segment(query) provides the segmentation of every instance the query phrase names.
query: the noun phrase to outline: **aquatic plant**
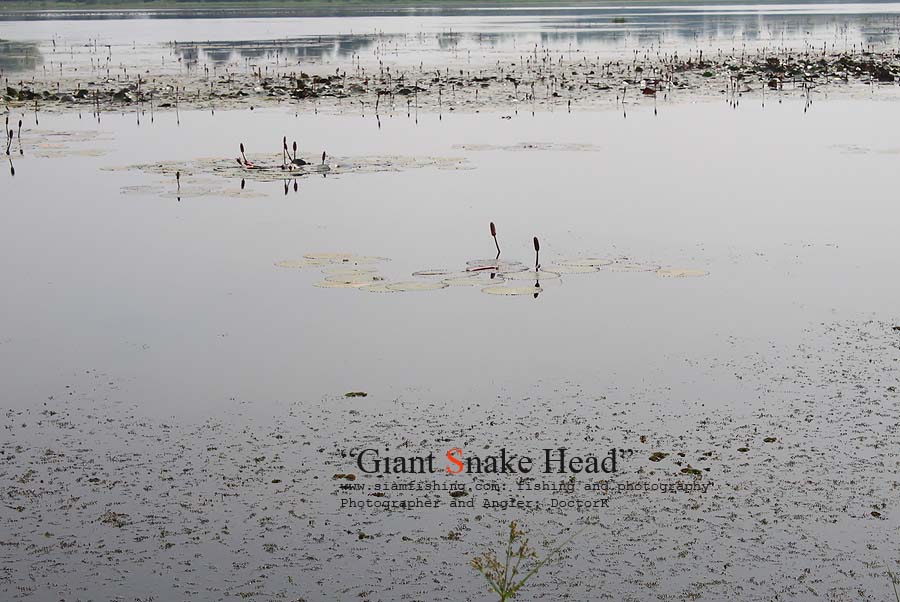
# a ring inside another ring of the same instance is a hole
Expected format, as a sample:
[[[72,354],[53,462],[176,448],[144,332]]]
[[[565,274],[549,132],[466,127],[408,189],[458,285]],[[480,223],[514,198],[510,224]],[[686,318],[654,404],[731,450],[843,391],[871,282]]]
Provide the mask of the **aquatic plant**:
[[[584,529],[578,531],[552,550],[542,559],[538,559],[537,553],[530,545],[524,531],[519,529],[516,520],[509,523],[509,533],[503,553],[505,557],[502,563],[495,553],[489,550],[471,560],[470,565],[485,578],[491,591],[499,596],[499,602],[504,602],[514,597],[523,586],[546,564],[552,559]],[[529,570],[523,574],[520,568],[523,562],[528,563],[534,562]]]
[[[892,571],[887,563],[885,563],[885,569],[887,574],[891,581],[892,588],[897,602],[900,602],[900,590],[898,590],[898,585],[900,585],[900,578]]]

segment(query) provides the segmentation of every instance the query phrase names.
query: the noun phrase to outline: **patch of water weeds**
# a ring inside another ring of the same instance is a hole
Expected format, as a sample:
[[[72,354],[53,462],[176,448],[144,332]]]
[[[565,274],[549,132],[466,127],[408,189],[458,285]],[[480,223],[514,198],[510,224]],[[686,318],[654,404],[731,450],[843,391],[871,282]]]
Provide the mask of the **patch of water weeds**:
[[[100,111],[138,110],[152,114],[154,110],[251,108],[269,106],[301,107],[311,111],[342,113],[349,107],[373,114],[430,111],[518,110],[521,106],[560,108],[607,106],[623,97],[632,103],[673,97],[733,95],[773,93],[807,97],[813,92],[856,93],[876,85],[892,87],[900,74],[900,64],[893,49],[877,51],[868,46],[851,49],[798,52],[794,47],[772,48],[751,54],[736,50],[706,56],[692,52],[670,54],[636,49],[633,60],[608,60],[583,55],[557,61],[507,57],[480,65],[478,69],[451,69],[451,61],[443,57],[432,64],[373,71],[358,68],[357,62],[308,66],[312,73],[297,69],[297,64],[277,55],[253,55],[252,68],[229,69],[211,78],[208,69],[174,70],[152,64],[130,65],[135,76],[127,75],[128,63],[119,62],[124,79],[97,77],[93,68],[62,67],[52,80],[23,77],[14,85],[10,82],[0,93],[10,107],[24,107],[38,102],[47,111],[79,111],[89,108]],[[528,144],[514,146],[509,150],[528,150]]]
[[[429,279],[406,281],[392,281],[379,274],[373,264],[388,261],[386,257],[361,255],[341,252],[306,253],[301,259],[276,260],[275,267],[290,269],[317,268],[325,275],[324,281],[314,284],[320,288],[352,288],[374,293],[418,292],[433,291],[451,287],[477,287],[486,294],[502,296],[540,295],[549,284],[560,285],[563,275],[579,275],[597,273],[607,268],[628,272],[649,272],[659,268],[649,264],[635,263],[628,259],[612,260],[588,257],[565,260],[549,265],[553,268],[526,269],[521,262],[495,259],[469,260],[464,270],[456,271],[446,268],[416,270],[411,275]],[[670,268],[659,276],[684,278],[708,275],[706,271]],[[533,285],[516,285],[516,281],[531,281]]]
[[[214,176],[263,182],[283,182],[285,178],[297,178],[317,176],[332,176],[354,174],[400,172],[412,169],[434,168],[439,169],[465,169],[469,166],[465,159],[448,157],[416,157],[394,156],[344,157],[327,157],[328,164],[307,166],[283,169],[280,161],[282,156],[248,156],[248,160],[257,167],[248,168],[229,158],[200,158],[188,161],[175,161],[137,164],[117,167],[103,168],[110,171],[135,171],[168,176],[174,183],[176,173],[180,173],[183,177]]]

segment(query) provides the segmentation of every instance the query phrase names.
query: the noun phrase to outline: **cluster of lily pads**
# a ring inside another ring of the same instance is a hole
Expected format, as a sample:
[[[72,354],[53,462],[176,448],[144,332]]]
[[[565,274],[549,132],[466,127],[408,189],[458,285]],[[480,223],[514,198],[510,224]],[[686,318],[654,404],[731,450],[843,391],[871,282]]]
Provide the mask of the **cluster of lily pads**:
[[[392,281],[380,274],[377,265],[390,260],[384,257],[359,255],[348,253],[308,253],[300,259],[282,260],[275,262],[276,267],[292,269],[314,268],[322,271],[324,279],[314,285],[321,288],[349,288],[376,293],[430,291],[461,286],[478,287],[486,294],[509,296],[522,295],[539,295],[550,284],[559,282],[562,276],[596,273],[603,270],[618,272],[651,272],[660,277],[671,278],[703,277],[709,274],[705,271],[697,269],[667,268],[652,264],[634,262],[626,258],[615,259],[584,257],[559,260],[548,265],[530,268],[517,261],[493,259],[479,259],[467,261],[464,268],[458,269],[437,268],[417,270],[410,275],[415,279]]]

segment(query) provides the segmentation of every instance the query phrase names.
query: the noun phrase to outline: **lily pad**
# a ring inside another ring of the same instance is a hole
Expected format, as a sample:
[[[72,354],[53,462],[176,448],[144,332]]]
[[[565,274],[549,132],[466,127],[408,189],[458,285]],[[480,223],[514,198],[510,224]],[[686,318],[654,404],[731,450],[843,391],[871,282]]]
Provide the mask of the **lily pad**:
[[[467,267],[467,271],[488,271],[492,270],[501,272],[516,271],[524,269],[524,265],[520,262],[516,261],[499,260],[495,259],[483,259],[471,260],[466,262]]]
[[[499,284],[505,282],[505,277],[501,274],[494,272],[480,272],[469,275],[444,279],[443,282],[450,286],[484,286],[492,284]]]
[[[551,264],[545,267],[550,271],[557,274],[581,274],[592,273],[600,271],[600,268],[596,266],[560,264]]]
[[[669,268],[663,268],[656,271],[657,275],[661,277],[672,278],[680,278],[701,277],[708,276],[709,272],[703,270],[697,269]]]
[[[507,296],[528,295],[540,294],[545,290],[539,286],[510,286],[498,285],[496,286],[490,286],[480,289],[485,293],[495,295]]]
[[[412,276],[418,277],[427,276],[445,276],[450,275],[458,273],[454,270],[442,268],[434,268],[430,269],[419,270],[412,273]]]
[[[510,280],[545,280],[556,279],[560,278],[560,274],[555,272],[548,271],[542,268],[538,270],[531,269],[507,274],[504,276]]]
[[[388,283],[375,283],[359,287],[358,286],[358,290],[369,292],[378,293],[391,293],[398,292],[388,287]]]
[[[569,266],[588,267],[595,267],[597,268],[610,265],[614,263],[612,259],[588,257],[586,258],[580,258],[566,259],[558,261],[557,264]]]
[[[618,272],[653,272],[659,270],[661,266],[649,264],[623,262],[623,263],[616,262],[610,265],[609,269]]]
[[[352,264],[348,264],[346,265],[342,264],[328,267],[322,270],[324,274],[333,275],[357,275],[374,273],[378,270],[374,268],[356,266]]]
[[[308,259],[325,261],[335,263],[342,263],[365,264],[376,263],[389,260],[388,258],[373,256],[362,256],[349,253],[310,253],[303,256]]]
[[[357,273],[353,274],[338,274],[327,276],[326,275],[325,282],[339,283],[347,285],[363,286],[384,280],[384,278],[375,274],[369,273]]]
[[[430,291],[442,289],[448,286],[446,283],[439,281],[408,281],[406,282],[399,282],[388,284],[387,288],[394,291],[401,292]]]
[[[328,262],[318,260],[302,259],[293,259],[289,260],[281,260],[274,263],[276,267],[284,268],[299,269],[310,267],[320,267],[328,264]]]

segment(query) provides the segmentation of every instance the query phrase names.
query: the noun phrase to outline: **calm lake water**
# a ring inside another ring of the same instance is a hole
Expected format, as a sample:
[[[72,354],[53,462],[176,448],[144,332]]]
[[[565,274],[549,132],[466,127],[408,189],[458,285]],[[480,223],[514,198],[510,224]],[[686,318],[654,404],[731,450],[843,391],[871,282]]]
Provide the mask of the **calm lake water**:
[[[881,561],[895,562],[900,432],[898,310],[897,106],[900,86],[872,84],[835,96],[829,89],[695,95],[688,90],[587,110],[509,104],[478,113],[343,106],[321,113],[311,104],[216,110],[54,110],[13,103],[7,115],[16,134],[0,175],[0,379],[5,423],[0,438],[0,591],[14,599],[377,599],[486,600],[486,589],[466,563],[512,518],[521,521],[543,553],[586,516],[569,511],[349,511],[338,507],[351,448],[371,444],[393,454],[497,447],[635,451],[619,479],[712,482],[711,493],[615,497],[593,527],[523,599],[649,599],[754,600],[891,599]],[[168,74],[216,65],[238,70],[273,61],[323,73],[354,65],[447,68],[511,61],[534,52],[630,61],[638,53],[763,53],[768,49],[897,52],[900,3],[720,3],[360,11],[293,16],[280,13],[49,13],[0,19],[0,61],[5,85],[31,80],[50,86],[57,70],[114,65]],[[620,260],[595,272],[544,280],[539,296],[495,296],[469,286],[380,294],[349,288],[321,288],[322,269],[275,266],[313,252],[388,257],[376,266],[387,281],[406,281],[423,269],[465,270],[467,261],[495,256],[488,223],[496,223],[503,258],[532,265],[537,236],[543,265],[585,256]],[[251,160],[279,163],[283,136],[315,163],[324,150],[334,171],[294,177],[256,177],[233,162],[243,143]],[[701,277],[665,278],[652,271],[622,271],[629,263],[703,271]],[[498,484],[497,497],[518,496],[512,477],[465,481]],[[357,484],[395,481],[359,474]]]
[[[173,11],[150,12],[92,11],[73,13],[33,13],[26,21],[12,13],[0,20],[0,39],[34,43],[33,54],[70,65],[87,60],[87,46],[109,46],[113,62],[159,64],[163,44],[180,41],[179,55],[186,60],[199,59],[214,63],[256,58],[276,52],[291,60],[311,63],[334,62],[346,67],[346,60],[404,65],[424,63],[467,64],[491,63],[539,50],[631,59],[633,53],[686,51],[704,49],[708,52],[787,48],[873,49],[894,48],[898,45],[897,27],[900,20],[900,2],[841,3],[641,2],[635,3],[601,2],[588,5],[429,9],[358,10],[335,16],[334,11],[312,11],[301,17],[284,16],[278,11],[197,12]]]

